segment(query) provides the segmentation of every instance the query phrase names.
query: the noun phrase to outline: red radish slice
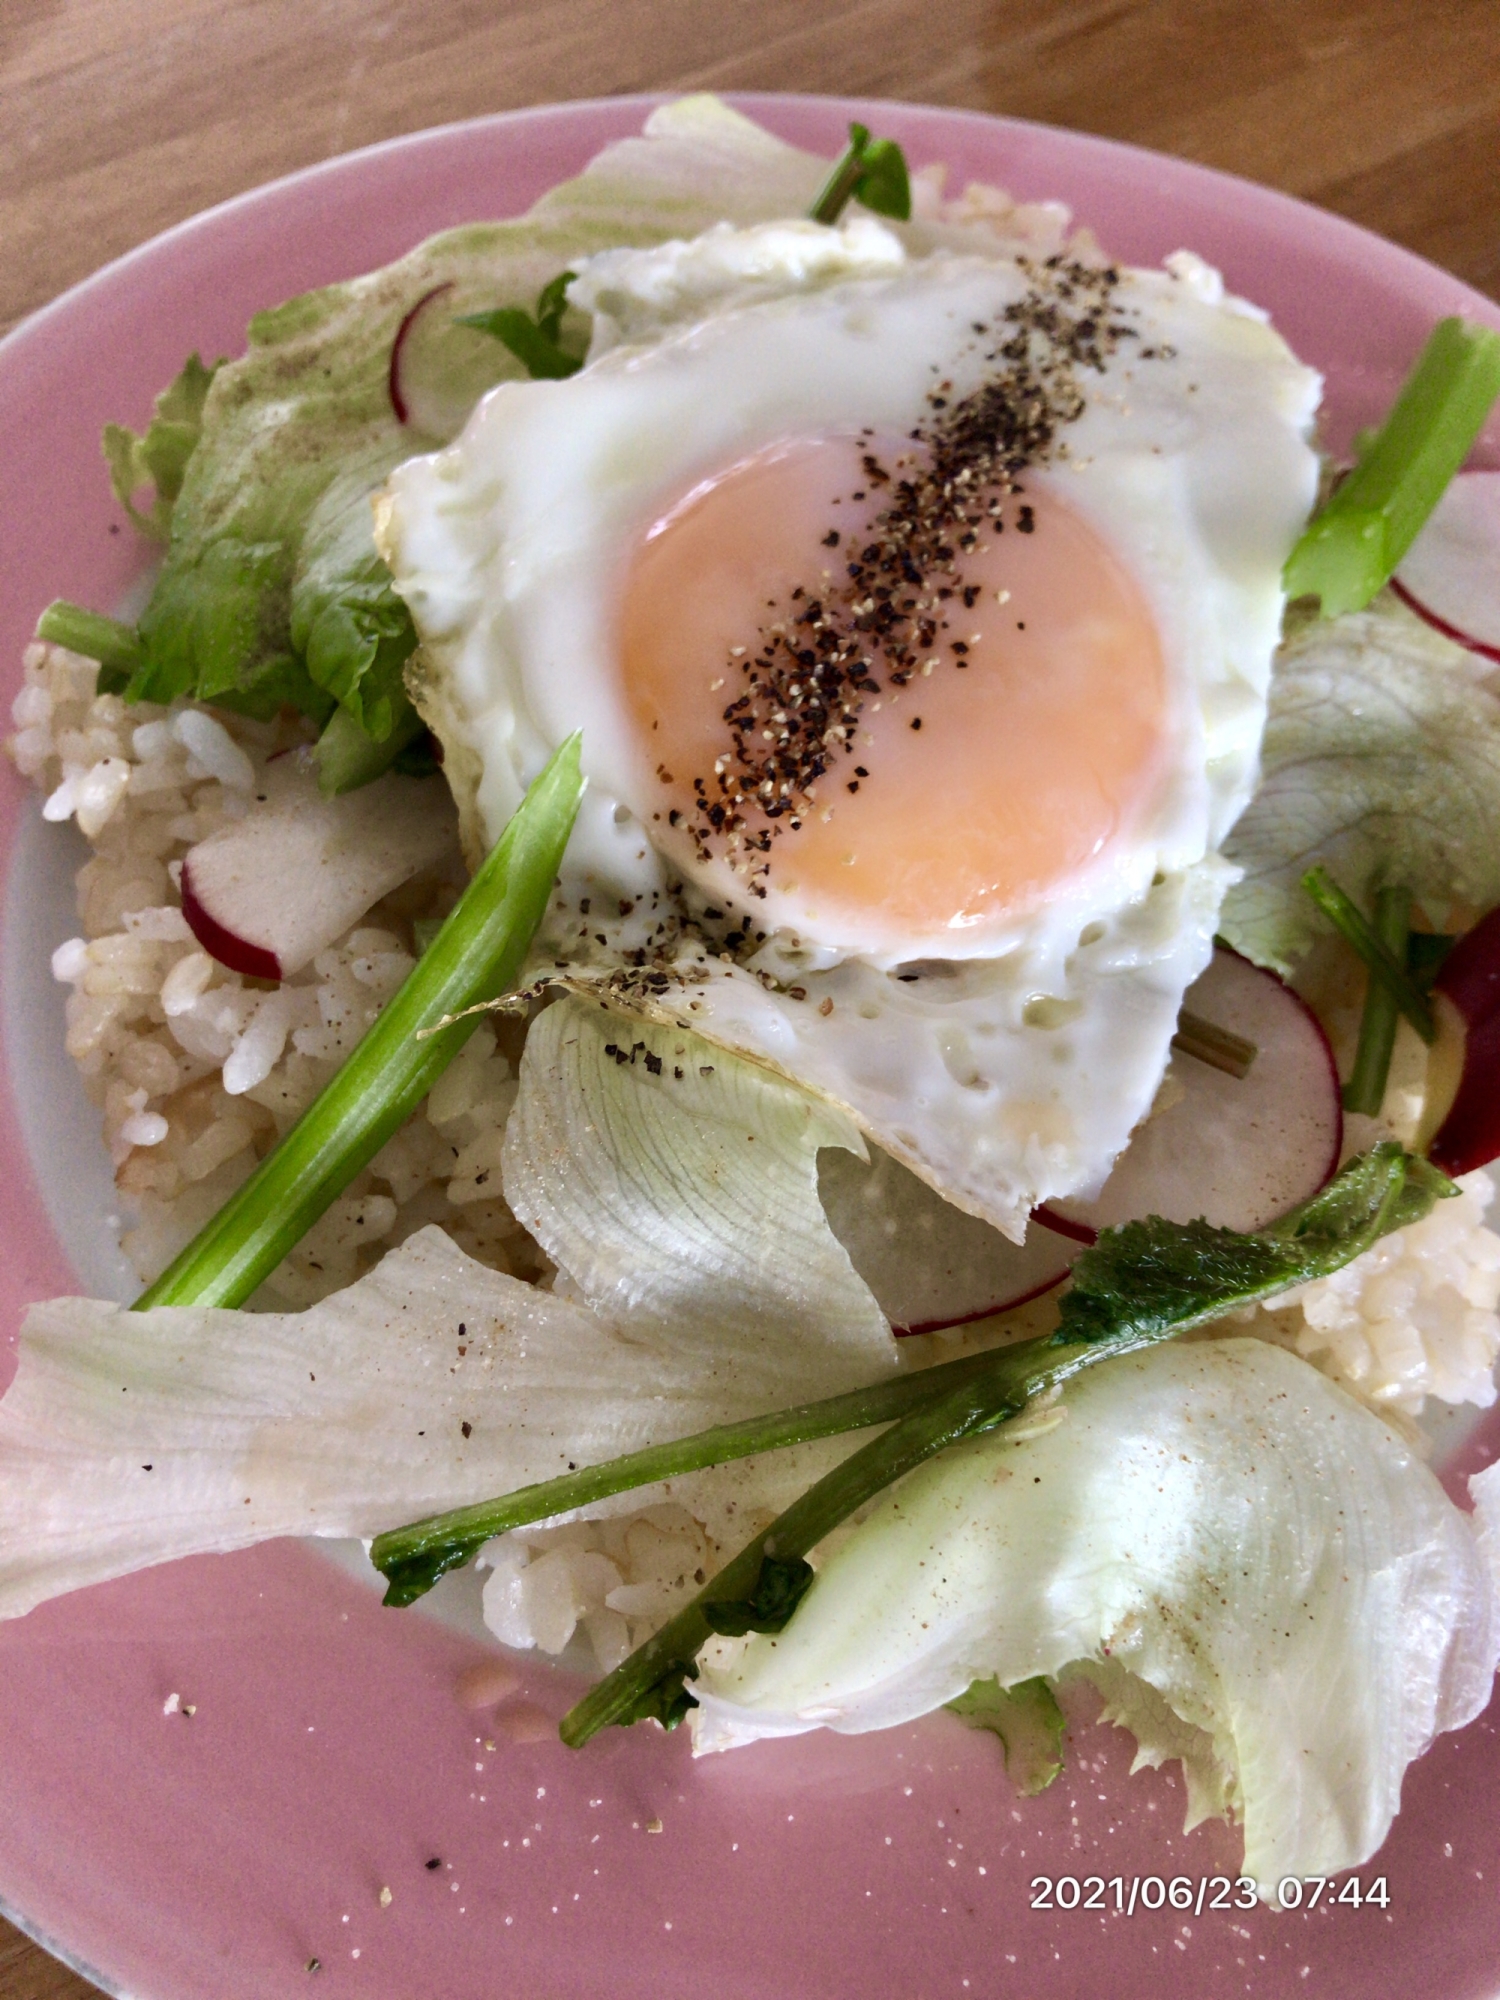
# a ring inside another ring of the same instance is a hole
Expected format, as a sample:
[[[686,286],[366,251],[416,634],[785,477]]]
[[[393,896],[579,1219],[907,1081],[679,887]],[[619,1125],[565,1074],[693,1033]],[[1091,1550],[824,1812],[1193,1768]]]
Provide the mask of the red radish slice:
[[[1217,1226],[1243,1231],[1262,1227],[1323,1186],[1337,1166],[1342,1140],[1342,1109],[1336,1065],[1323,1030],[1308,1007],[1274,975],[1222,947],[1185,997],[1184,1007],[1254,1043],[1258,1052],[1245,1078],[1239,1080],[1184,1053],[1173,1054],[1168,1085],[1182,1094],[1141,1124],[1094,1202],[1059,1201],[1037,1211],[1037,1219],[1058,1230],[1099,1229],[1153,1213],[1181,1223],[1201,1216]]]
[[[402,381],[403,355],[414,323],[429,305],[454,287],[450,281],[428,290],[403,316],[393,342],[388,371],[388,391],[393,410],[399,422],[405,426],[412,420]]]
[[[395,335],[389,360],[388,385],[391,406],[399,422],[428,438],[446,442],[458,435],[481,396],[499,381],[516,377],[517,365],[501,341],[477,329],[456,324],[460,313],[475,309],[474,302],[464,305],[451,281],[428,290],[406,313]]]
[[[330,799],[320,794],[313,772],[294,761],[267,775],[264,795],[245,817],[227,824],[190,849],[183,863],[181,885],[183,914],[205,951],[229,968],[251,977],[279,980],[296,972],[350,927],[379,899],[454,850],[457,827],[449,793],[440,781],[387,774],[361,790]]]
[[[1445,637],[1500,663],[1500,471],[1469,471],[1454,477],[1398,568],[1392,583],[1404,601]]]
[[[1439,1041],[1429,1060],[1429,1076],[1449,1065],[1457,1069],[1456,1087],[1428,1151],[1432,1162],[1451,1177],[1468,1172],[1500,1157],[1500,910],[1495,910],[1459,940],[1443,964],[1433,987],[1438,998]]]
[[[1045,1229],[1031,1229],[1026,1245],[1017,1247],[990,1225],[954,1207],[891,1156],[873,1149],[869,1165],[838,1149],[824,1150],[819,1157],[819,1191],[831,1227],[899,1334],[924,1333],[970,1321],[1016,1306],[1058,1284],[1080,1248]]]

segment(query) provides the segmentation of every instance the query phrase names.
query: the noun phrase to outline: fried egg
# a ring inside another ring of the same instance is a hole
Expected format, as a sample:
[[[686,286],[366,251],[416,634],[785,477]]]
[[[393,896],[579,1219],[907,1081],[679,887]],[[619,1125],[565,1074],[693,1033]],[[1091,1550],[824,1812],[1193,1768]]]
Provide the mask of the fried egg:
[[[1251,794],[1282,607],[1280,568],[1316,494],[1310,435],[1320,385],[1255,309],[1226,295],[1215,272],[1184,253],[1158,271],[941,252],[916,260],[867,218],[842,230],[788,222],[593,259],[568,294],[596,319],[590,363],[573,378],[495,389],[452,447],[399,468],[377,506],[377,537],[422,636],[417,698],[438,732],[472,842],[489,845],[556,744],[580,727],[589,790],[533,967],[757,1058],[845,1107],[868,1134],[954,1201],[1020,1239],[1035,1202],[1096,1187],[1156,1093],[1184,989],[1206,965],[1228,870],[1216,850]]]

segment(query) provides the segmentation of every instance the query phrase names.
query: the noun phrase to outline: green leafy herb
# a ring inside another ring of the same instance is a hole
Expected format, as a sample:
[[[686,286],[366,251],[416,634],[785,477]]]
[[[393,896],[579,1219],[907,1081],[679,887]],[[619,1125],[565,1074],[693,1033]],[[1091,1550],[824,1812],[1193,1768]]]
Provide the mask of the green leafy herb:
[[[519,308],[504,308],[458,317],[456,324],[475,328],[496,337],[523,364],[534,379],[563,379],[575,373],[582,365],[582,358],[565,351],[558,340],[566,305],[565,291],[577,273],[567,269],[548,283],[539,294],[533,315]]]
[[[1114,1349],[1098,1345],[1101,1324],[1107,1336],[1137,1344],[1278,1289],[1350,1259],[1382,1230],[1416,1218],[1451,1187],[1436,1171],[1388,1146],[1349,1164],[1330,1186],[1275,1226],[1269,1256],[1258,1238],[1211,1231],[1209,1283],[1196,1282],[1202,1226],[1156,1222],[1127,1226],[1146,1234],[1119,1251],[1120,1230],[1102,1232],[1099,1245],[1073,1267],[1084,1276],[1072,1357],[1062,1357],[1049,1337],[945,1363],[820,1401],[710,1429],[384,1533],[372,1543],[371,1560],[388,1581],[385,1604],[396,1608],[416,1601],[444,1574],[467,1561],[485,1542],[512,1529],[586,1507],[615,1494],[774,1449],[897,1421],[1003,1366],[1016,1408],[1060,1379],[1059,1366],[1088,1365]],[[1149,1277],[1159,1304],[1140,1327],[1133,1319],[1132,1294]],[[1395,1211],[1387,1205],[1393,1177],[1405,1190]],[[751,1569],[740,1595],[755,1588],[760,1571]],[[727,1595],[715,1579],[714,1602]]]
[[[783,1559],[767,1551],[763,1557],[760,1572],[748,1596],[735,1600],[713,1599],[704,1605],[704,1617],[712,1632],[725,1636],[742,1636],[750,1632],[781,1632],[812,1582],[814,1571],[802,1557]]]
[[[386,1606],[403,1607],[423,1595],[443,1574],[467,1561],[483,1544],[510,1529],[565,1513],[618,1493],[749,1456],[892,1421],[990,1366],[990,1358],[981,1354],[887,1380],[870,1387],[774,1413],[714,1427],[673,1442],[651,1446],[597,1466],[525,1487],[510,1495],[441,1514],[376,1536],[370,1551],[373,1564],[387,1579]]]
[[[133,522],[144,532],[164,542],[168,539],[173,509],[182,486],[188,462],[200,436],[205,401],[219,363],[208,369],[196,352],[190,355],[178,377],[156,398],[154,415],[143,436],[115,423],[104,426],[102,445],[115,495]],[[143,513],[134,504],[134,495],[146,484],[154,489],[150,510]]]
[[[850,145],[834,165],[808,214],[811,220],[825,224],[835,224],[850,199],[856,199],[873,212],[901,220],[908,219],[911,212],[910,181],[904,155],[898,143],[888,139],[873,139],[864,124],[850,123]]]
[[[563,1740],[576,1748],[604,1727],[642,1720],[665,1673],[690,1664],[711,1632],[710,1606],[750,1600],[769,1549],[781,1563],[807,1555],[833,1528],[886,1487],[947,1446],[995,1428],[1087,1367],[1144,1346],[1338,1269],[1392,1230],[1419,1219],[1455,1188],[1439,1171],[1389,1141],[1348,1163],[1326,1187],[1267,1230],[1241,1236],[1200,1222],[1180,1226],[1155,1217],[1101,1233],[1098,1244],[1078,1259],[1054,1335],[988,1352],[961,1381],[940,1369],[950,1383],[828,1473],[709,1581],[691,1602],[586,1696],[559,1725]]]
[[[315,1102],[192,1243],[136,1302],[137,1311],[158,1305],[236,1306],[243,1303],[412,1111],[476,1028],[479,1016],[447,1020],[504,991],[517,974],[549,896],[583,791],[577,735],[557,750],[413,971]]]
[[[698,1703],[685,1686],[686,1679],[698,1679],[698,1668],[692,1660],[673,1662],[657,1681],[639,1694],[634,1720],[656,1720],[666,1731],[674,1730]]]
[[[1365,446],[1356,466],[1306,528],[1286,564],[1284,582],[1289,597],[1318,596],[1325,618],[1364,608],[1389,579],[1474,442],[1500,390],[1500,334],[1458,318],[1446,318],[1436,325],[1384,423]]]
[[[768,1548],[782,1563],[805,1555],[856,1509],[939,1450],[988,1429],[1024,1407],[1024,1392],[999,1360],[990,1370],[930,1401],[854,1453],[808,1491],[720,1571],[689,1604],[584,1697],[561,1721],[561,1739],[577,1748],[605,1726],[629,1724],[655,1712],[656,1691],[665,1672],[690,1664],[712,1631],[708,1605],[748,1601],[757,1584]]]
[[[1430,1004],[1408,976],[1403,960],[1397,958],[1322,865],[1309,869],[1301,878],[1303,888],[1363,961],[1372,981],[1383,986],[1397,1009],[1404,1015],[1425,1043],[1431,1046],[1437,1032]]]
[[[1323,1189],[1263,1231],[1240,1233],[1214,1227],[1201,1220],[1175,1225],[1155,1216],[1105,1231],[1073,1264],[1069,1289],[1062,1298],[1054,1346],[1078,1342],[1137,1345],[1199,1324],[1340,1269],[1385,1234],[1425,1215],[1437,1200],[1453,1195],[1453,1184],[1435,1168],[1388,1140],[1348,1162]]]
[[[1378,1115],[1384,1099],[1400,1010],[1389,986],[1374,976],[1368,980],[1354,1065],[1342,1094],[1344,1109],[1371,1116]],[[1373,933],[1401,968],[1407,968],[1412,896],[1405,888],[1389,887],[1377,891]]]
[[[995,1676],[974,1681],[966,1692],[944,1705],[971,1727],[991,1732],[1001,1741],[1007,1774],[1021,1796],[1034,1796],[1047,1788],[1062,1771],[1065,1720],[1048,1681],[1040,1676],[1002,1690]]]

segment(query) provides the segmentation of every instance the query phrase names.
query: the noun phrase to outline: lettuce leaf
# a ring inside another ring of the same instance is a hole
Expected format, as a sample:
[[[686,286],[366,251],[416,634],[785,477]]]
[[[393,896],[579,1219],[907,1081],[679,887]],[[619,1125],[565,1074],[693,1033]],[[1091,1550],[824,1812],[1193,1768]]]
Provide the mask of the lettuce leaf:
[[[52,1596],[187,1554],[238,1549],[281,1534],[368,1538],[405,1520],[713,1424],[750,1416],[765,1405],[755,1375],[735,1371],[732,1338],[720,1337],[718,1368],[634,1330],[627,1338],[577,1304],[479,1265],[431,1225],[389,1253],[369,1276],[303,1313],[280,1314],[201,1308],[156,1308],[138,1313],[100,1300],[60,1299],[31,1307],[21,1333],[17,1373],[0,1406],[0,1618],[18,1616]],[[753,1477],[725,1489],[720,1533],[733,1532],[737,1504],[762,1505],[765,1498]],[[776,1480],[808,1478],[808,1457],[792,1451]],[[815,1477],[839,1439],[811,1458]]]
[[[519,1093],[506,1127],[502,1169],[507,1202],[590,1305],[604,1317],[758,1383],[764,1409],[864,1384],[896,1366],[896,1350],[885,1317],[830,1227],[818,1195],[817,1154],[821,1146],[865,1151],[848,1116],[796,1086],[682,1029],[649,1024],[569,995],[546,1009],[530,1028],[521,1064]]]
[[[144,435],[112,422],[104,427],[102,445],[116,498],[140,530],[158,540],[167,541],[173,509],[190,459],[200,436],[204,406],[215,374],[223,361],[206,368],[197,352],[190,355],[178,377],[156,398],[154,414]],[[134,495],[147,484],[154,490],[150,510],[143,513],[134,504]]]
[[[993,1676],[977,1680],[964,1692],[944,1705],[969,1726],[994,1734],[1002,1746],[1007,1774],[1021,1796],[1033,1796],[1050,1786],[1062,1770],[1065,1720],[1048,1679],[1039,1676],[1003,1689]]]
[[[1310,864],[1324,861],[1341,887],[1367,910],[1382,886],[1405,886],[1440,929],[1454,904],[1483,910],[1500,903],[1500,702],[1484,683],[1481,661],[1443,637],[1386,593],[1366,611],[1304,624],[1289,637],[1278,658],[1263,746],[1263,784],[1225,844],[1225,855],[1245,872],[1226,898],[1220,918],[1221,934],[1246,956],[1285,975],[1329,925],[1298,883]]]
[[[825,1726],[853,1733],[900,1723],[960,1697],[978,1679],[1010,1686],[1081,1662],[1104,1663],[1114,1710],[1141,1719],[1147,1760],[1198,1746],[1211,1768],[1192,1793],[1195,1810],[1221,1799],[1244,1821],[1245,1869],[1268,1894],[1283,1875],[1330,1874],[1366,1861],[1381,1844],[1399,1805],[1402,1773],[1438,1732],[1462,1726],[1485,1707],[1500,1646],[1500,1614],[1484,1545],[1406,1440],[1295,1356],[1251,1339],[1165,1344],[1098,1365],[1068,1386],[1055,1425],[1012,1441],[1003,1430],[959,1446],[914,1471],[828,1557],[784,1632],[700,1654],[692,1724],[699,1751]],[[1162,1731],[1162,1707],[1196,1738]],[[1124,1674],[1152,1693],[1122,1700]]]
[[[644,137],[612,145],[576,179],[552,190],[521,220],[463,226],[433,238],[382,271],[303,295],[252,319],[245,356],[207,372],[194,357],[162,401],[144,439],[112,426],[105,445],[122,498],[149,476],[158,496],[142,525],[171,537],[165,563],[141,628],[143,662],[124,690],[129,700],[189,695],[264,715],[287,699],[322,723],[337,703],[373,741],[386,742],[410,716],[401,676],[416,637],[372,540],[369,498],[397,462],[445,440],[399,422],[388,390],[393,343],[409,314],[425,299],[447,326],[427,347],[425,365],[456,391],[447,404],[464,413],[487,387],[526,375],[504,344],[455,323],[470,313],[529,305],[562,270],[599,249],[696,233],[726,215],[752,221],[799,210],[826,164],[785,145],[713,99],[691,99],[653,114]]]

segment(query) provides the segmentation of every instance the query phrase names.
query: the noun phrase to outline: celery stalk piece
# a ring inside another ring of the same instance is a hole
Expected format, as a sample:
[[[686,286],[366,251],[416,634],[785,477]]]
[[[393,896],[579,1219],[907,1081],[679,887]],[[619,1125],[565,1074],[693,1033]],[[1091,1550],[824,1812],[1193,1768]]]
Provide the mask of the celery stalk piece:
[[[118,674],[129,674],[138,666],[140,657],[140,643],[136,628],[59,598],[48,605],[38,620],[35,637],[99,662],[101,666]]]
[[[1389,579],[1471,447],[1500,391],[1500,333],[1454,317],[1436,325],[1383,424],[1361,452],[1356,466],[1306,528],[1285,565],[1284,584],[1288,597],[1318,596],[1325,618],[1364,608]]]
[[[236,1306],[243,1303],[408,1116],[473,1032],[479,1017],[454,1020],[434,1034],[436,1024],[501,993],[514,981],[547,904],[582,794],[579,737],[575,734],[555,753],[410,976],[312,1106],[198,1236],[136,1302],[137,1311],[160,1305]]]
[[[1301,880],[1302,887],[1363,961],[1372,979],[1385,987],[1394,1003],[1426,1044],[1431,1045],[1436,1038],[1436,1025],[1431,1006],[1409,977],[1404,966],[1372,928],[1363,914],[1320,864],[1306,871]]]
[[[1384,1100],[1400,1010],[1388,986],[1372,975],[1367,988],[1353,1069],[1342,1093],[1345,1110],[1376,1117]],[[1373,932],[1400,966],[1407,967],[1412,896],[1405,888],[1393,887],[1377,891]]]

